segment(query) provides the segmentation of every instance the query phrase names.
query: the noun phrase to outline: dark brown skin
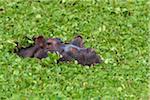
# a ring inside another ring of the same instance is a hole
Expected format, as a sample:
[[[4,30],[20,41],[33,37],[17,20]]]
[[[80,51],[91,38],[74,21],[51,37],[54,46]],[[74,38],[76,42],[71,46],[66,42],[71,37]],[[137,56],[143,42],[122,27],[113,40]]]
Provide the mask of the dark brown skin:
[[[88,65],[89,66],[97,64],[102,62],[101,58],[99,57],[93,49],[89,48],[88,48],[84,50],[82,50],[78,53],[77,54],[77,60],[79,64],[84,65]]]
[[[61,46],[64,46],[65,44],[61,42],[61,41],[56,38],[49,38],[46,43],[47,43],[46,49],[47,48],[49,52],[61,52],[62,51]]]
[[[89,66],[94,65],[98,63],[101,63],[101,59],[100,58],[93,49],[89,48],[82,48],[83,46],[83,42],[81,38],[80,37],[76,37],[70,44],[64,44],[60,42],[55,39],[51,38],[49,38],[47,42],[51,45],[48,46],[49,50],[50,51],[55,52],[55,51],[59,52],[62,56],[63,57],[59,59],[58,62],[58,63],[61,62],[76,60],[77,60],[79,64],[83,65],[87,65]]]
[[[61,50],[61,48],[59,47],[63,46],[68,45],[63,43],[57,38],[49,38],[47,41],[47,49],[48,47],[49,51],[54,52],[58,51],[59,53]],[[68,44],[76,45],[75,46],[83,48],[81,47],[84,47],[83,38],[81,36],[77,36]]]
[[[102,61],[98,55],[97,55],[95,51],[90,48],[81,48],[71,47],[71,46],[70,44],[71,49],[70,47],[68,51],[65,51],[61,52],[62,58],[59,59],[58,62],[71,61],[74,59],[78,61],[79,64],[84,65],[88,65],[89,66],[97,64],[102,62]]]
[[[44,58],[48,57],[48,50],[46,49],[41,48],[39,49],[34,53],[34,57],[37,58],[41,59]]]
[[[84,46],[84,44],[82,36],[79,35],[75,37],[70,43],[70,44],[83,48]]]
[[[47,45],[45,38],[42,36],[37,37],[39,38],[35,38],[35,45],[38,45],[39,47],[35,53],[34,51],[34,57],[36,58],[43,59],[41,58],[46,58],[48,55],[48,50],[46,49]]]
[[[57,61],[59,62],[63,62],[77,60],[78,63],[82,65],[87,65],[89,66],[97,64],[102,62],[101,58],[99,57],[93,49],[89,48],[84,48],[84,44],[83,39],[81,36],[76,36],[70,43],[66,44],[62,42],[59,38],[50,38],[46,40],[43,36],[39,36],[33,39],[34,43],[34,44],[30,46],[25,48],[21,48],[17,47],[18,51],[16,52],[19,56],[26,57],[34,57],[39,59],[46,58],[48,56],[48,52],[58,52],[58,53],[63,56]]]
[[[33,57],[35,52],[36,52],[39,47],[40,46],[34,45],[36,46],[30,46],[25,48],[21,48],[17,53],[19,56],[26,57]]]
[[[17,45],[17,47],[18,51],[16,52],[19,56],[26,57],[35,57],[39,58],[46,57],[44,53],[43,55],[44,51],[43,49],[44,49],[46,45],[46,41],[44,37],[42,36],[37,36],[39,37],[32,39],[34,40],[34,44],[28,47],[24,48],[21,47],[20,49]]]

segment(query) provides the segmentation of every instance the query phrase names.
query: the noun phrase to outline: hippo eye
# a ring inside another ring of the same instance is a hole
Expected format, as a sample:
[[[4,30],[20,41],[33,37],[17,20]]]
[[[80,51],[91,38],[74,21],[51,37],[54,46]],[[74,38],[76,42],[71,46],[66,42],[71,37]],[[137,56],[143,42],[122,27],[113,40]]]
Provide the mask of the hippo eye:
[[[59,38],[55,38],[57,42],[63,43],[61,42],[63,41]]]
[[[48,42],[47,45],[52,45],[52,43]]]

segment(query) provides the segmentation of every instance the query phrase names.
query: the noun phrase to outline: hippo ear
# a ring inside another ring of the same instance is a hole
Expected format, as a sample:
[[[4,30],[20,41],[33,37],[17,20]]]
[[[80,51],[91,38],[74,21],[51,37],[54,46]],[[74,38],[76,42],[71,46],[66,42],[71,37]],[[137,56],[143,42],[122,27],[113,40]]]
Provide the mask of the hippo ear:
[[[45,42],[45,38],[43,36],[39,36],[37,37],[36,37],[33,39],[35,43],[36,44],[40,44]]]
[[[76,36],[70,43],[70,44],[80,47],[84,47],[84,44],[82,36],[78,35],[80,36]]]
[[[84,38],[80,35],[78,35],[74,38],[78,38],[82,39]]]

